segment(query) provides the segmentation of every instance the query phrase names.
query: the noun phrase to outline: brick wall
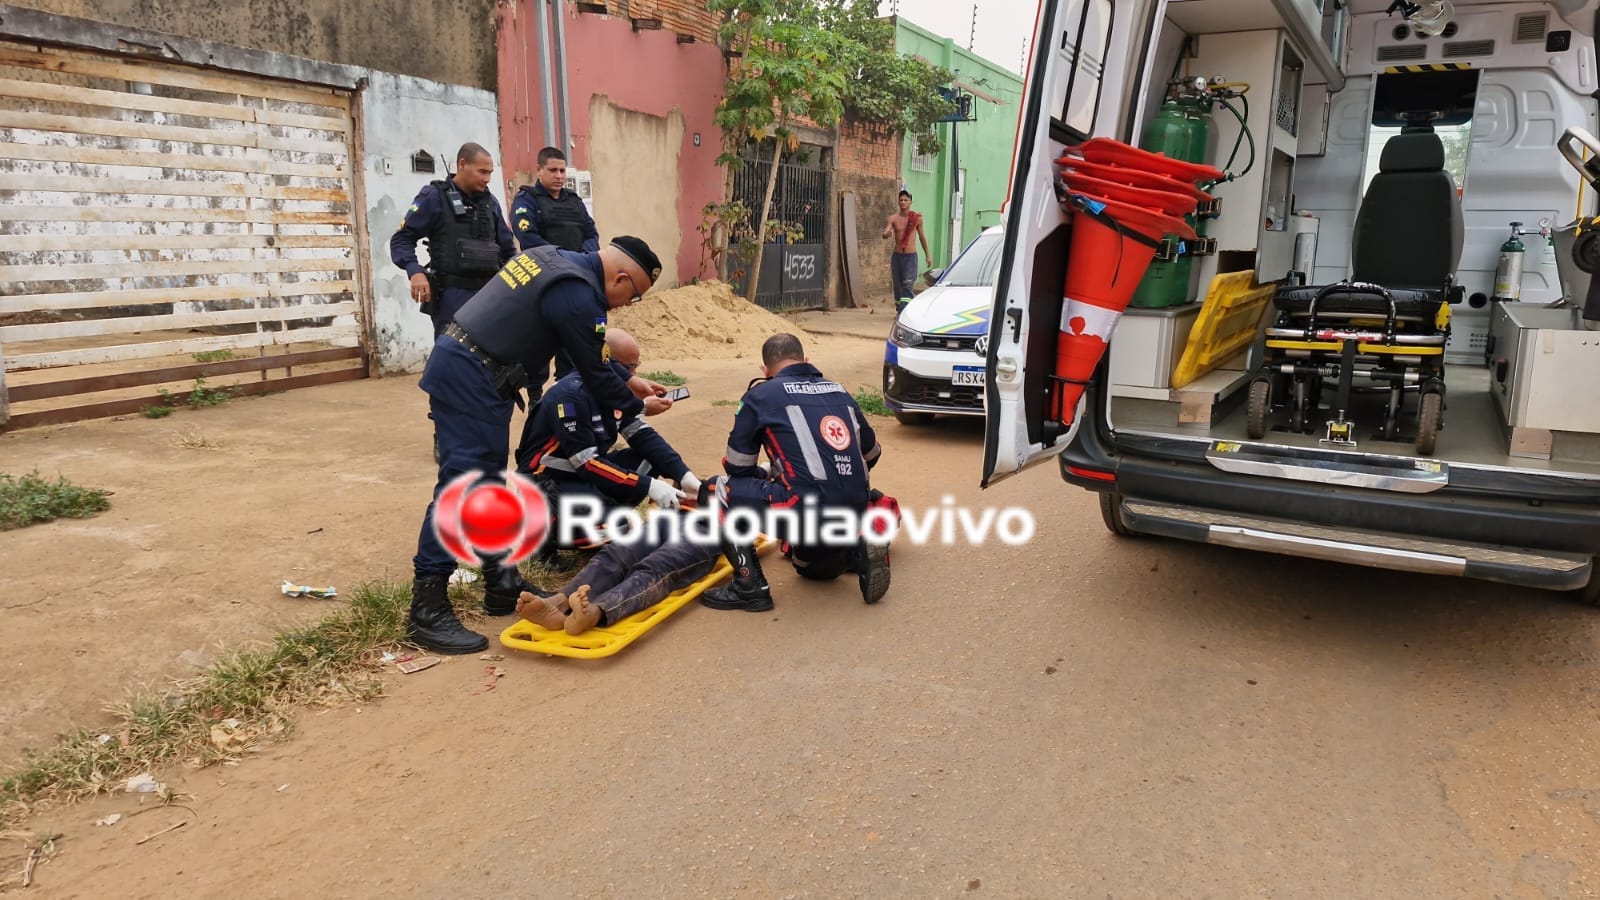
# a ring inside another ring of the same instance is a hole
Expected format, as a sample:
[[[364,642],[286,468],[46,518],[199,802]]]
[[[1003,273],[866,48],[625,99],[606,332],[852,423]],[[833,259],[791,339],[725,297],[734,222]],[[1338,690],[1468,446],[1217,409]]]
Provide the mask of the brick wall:
[[[853,191],[857,199],[857,252],[861,267],[863,285],[870,300],[892,300],[893,294],[889,271],[890,241],[880,237],[886,220],[897,211],[897,195],[900,188],[899,168],[900,139],[890,131],[852,123],[841,125],[836,155],[838,192]]]
[[[580,4],[580,9],[604,6],[608,14],[626,19],[660,19],[662,29],[686,36],[692,36],[698,42],[715,43],[720,20],[706,9],[703,0],[605,0]]]

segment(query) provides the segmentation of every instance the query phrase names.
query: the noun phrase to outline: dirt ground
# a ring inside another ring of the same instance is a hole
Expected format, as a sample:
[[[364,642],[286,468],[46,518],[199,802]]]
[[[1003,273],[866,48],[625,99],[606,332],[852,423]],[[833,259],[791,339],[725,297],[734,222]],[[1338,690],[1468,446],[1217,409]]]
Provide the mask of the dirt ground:
[[[96,817],[140,809],[128,794],[47,812],[32,827],[63,832],[60,855],[36,871],[38,897],[299,896],[779,897],[1338,896],[1600,896],[1600,617],[1538,592],[1107,534],[1092,495],[1065,487],[1048,466],[979,492],[982,426],[968,419],[912,429],[878,419],[887,453],[873,480],[911,509],[958,501],[1032,509],[1040,530],[1029,547],[896,547],[893,587],[881,605],[864,607],[852,584],[809,585],[769,563],[779,608],[768,614],[720,613],[692,605],[614,659],[586,662],[506,653],[509,674],[486,694],[475,655],[390,681],[384,700],[305,716],[291,738],[236,766],[160,773],[194,801],[94,828]],[[107,514],[0,534],[8,578],[0,609],[6,691],[0,693],[0,761],[72,724],[101,722],[100,706],[140,680],[160,682],[213,652],[324,612],[328,602],[282,598],[282,579],[346,588],[371,577],[404,578],[433,476],[422,396],[411,377],[300,390],[157,420],[100,421],[0,436],[0,471],[40,470],[116,491]],[[711,401],[736,398],[755,370],[740,360],[684,361],[647,345],[644,365],[687,375],[695,397],[653,421],[701,473],[715,471],[732,411]],[[838,335],[808,339],[812,360],[848,386],[877,385],[881,342]],[[178,430],[221,441],[220,451],[175,448]],[[16,844],[0,844],[0,865],[10,871]],[[180,820],[186,827],[137,844]]]

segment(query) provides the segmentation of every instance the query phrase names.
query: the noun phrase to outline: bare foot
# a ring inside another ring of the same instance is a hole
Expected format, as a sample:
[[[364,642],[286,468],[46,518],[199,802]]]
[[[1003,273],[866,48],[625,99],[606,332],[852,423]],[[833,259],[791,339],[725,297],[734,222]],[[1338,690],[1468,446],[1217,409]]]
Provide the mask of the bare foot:
[[[602,610],[598,605],[588,602],[589,587],[585,585],[579,587],[570,598],[572,611],[565,621],[564,628],[569,635],[578,635],[596,626],[601,618]]]
[[[566,604],[566,598],[558,593],[547,599],[541,598],[529,592],[521,592],[517,605],[517,612],[521,618],[550,630],[559,630],[565,625],[565,617],[560,610]]]

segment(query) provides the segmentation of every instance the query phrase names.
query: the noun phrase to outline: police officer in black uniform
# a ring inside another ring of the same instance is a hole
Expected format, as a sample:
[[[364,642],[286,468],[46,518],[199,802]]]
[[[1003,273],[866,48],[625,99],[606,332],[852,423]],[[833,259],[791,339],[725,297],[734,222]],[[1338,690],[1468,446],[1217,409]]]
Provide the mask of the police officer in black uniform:
[[[637,302],[661,275],[661,261],[643,240],[624,235],[594,254],[570,254],[553,247],[535,248],[515,256],[461,308],[437,340],[418,387],[428,393],[441,462],[434,497],[451,481],[472,469],[493,477],[508,465],[510,420],[525,387],[542,388],[558,350],[564,352],[597,402],[632,417],[645,406],[608,362],[604,342],[608,310]],[[479,652],[488,646],[485,638],[464,628],[454,614],[446,592],[447,580],[458,564],[439,542],[433,526],[434,504],[430,504],[419,534],[409,631],[414,642],[436,652],[455,654]],[[513,567],[485,560],[485,612],[494,616],[512,614],[520,593],[534,590]]]
[[[537,156],[539,169],[535,183],[520,188],[513,202],[514,231],[522,249],[550,245],[571,251],[593,252],[599,248],[599,238],[595,223],[581,198],[572,190],[565,188],[566,174],[566,158],[556,147],[544,147]]]
[[[495,167],[491,154],[478,143],[465,143],[458,152],[456,173],[422,188],[390,242],[391,260],[408,274],[412,298],[432,320],[436,338],[452,320],[456,311],[492,278],[499,269],[516,254],[517,249],[497,198],[488,190]],[[416,250],[420,241],[426,241],[430,262],[425,268],[419,261]]]
[[[704,504],[714,495],[724,509],[794,508],[846,509],[858,516],[887,498],[869,486],[868,471],[880,460],[882,449],[873,430],[850,393],[806,361],[800,340],[791,334],[775,334],[761,348],[765,379],[752,386],[741,399],[724,460],[725,475],[712,479],[701,488],[699,502]],[[886,593],[890,580],[888,546],[860,540],[849,546],[806,546],[794,536],[774,535],[792,542],[791,560],[798,574],[812,580],[831,580],[847,572],[856,572],[864,602],[875,603]],[[704,592],[700,602],[713,609],[763,612],[775,607],[754,546],[740,546],[724,535],[721,548],[735,570],[732,585]],[[759,454],[765,449],[771,468],[760,467]]]

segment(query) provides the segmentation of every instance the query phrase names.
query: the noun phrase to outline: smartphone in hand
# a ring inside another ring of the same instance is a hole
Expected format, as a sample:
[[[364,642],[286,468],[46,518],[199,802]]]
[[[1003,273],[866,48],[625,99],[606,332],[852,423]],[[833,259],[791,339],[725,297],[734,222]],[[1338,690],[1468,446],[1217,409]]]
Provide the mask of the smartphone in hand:
[[[690,398],[690,390],[686,387],[671,388],[666,394],[665,398],[675,403],[681,400]]]

